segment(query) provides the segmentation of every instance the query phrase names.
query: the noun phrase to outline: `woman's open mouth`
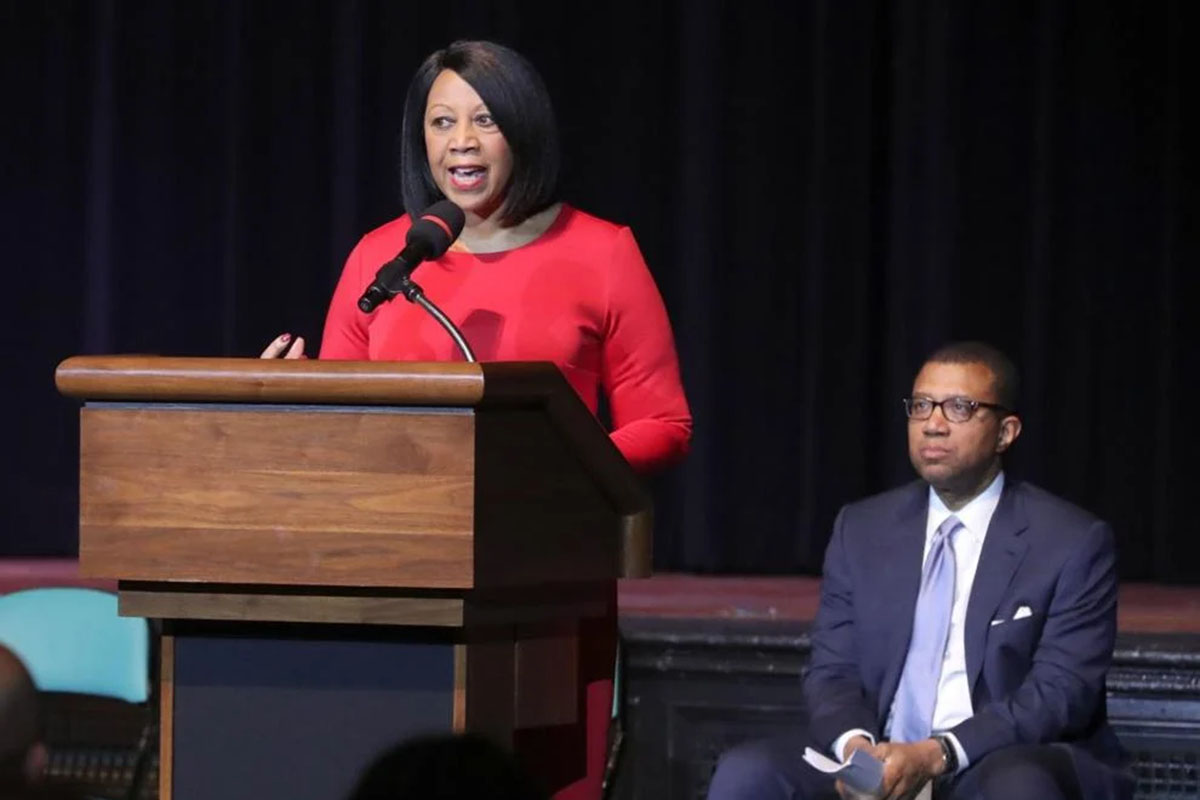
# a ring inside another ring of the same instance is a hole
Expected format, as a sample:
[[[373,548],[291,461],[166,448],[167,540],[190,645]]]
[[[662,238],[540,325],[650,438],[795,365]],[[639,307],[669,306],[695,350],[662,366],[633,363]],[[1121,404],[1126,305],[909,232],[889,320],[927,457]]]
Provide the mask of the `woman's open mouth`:
[[[448,168],[451,185],[458,190],[468,191],[479,188],[485,181],[487,173],[487,167],[475,165],[469,166],[459,166]]]

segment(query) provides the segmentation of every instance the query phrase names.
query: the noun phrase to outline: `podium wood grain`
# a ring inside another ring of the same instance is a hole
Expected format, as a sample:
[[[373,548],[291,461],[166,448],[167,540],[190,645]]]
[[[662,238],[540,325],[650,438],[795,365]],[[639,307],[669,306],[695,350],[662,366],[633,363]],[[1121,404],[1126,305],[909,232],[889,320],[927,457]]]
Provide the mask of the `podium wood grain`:
[[[81,568],[84,574],[120,575],[123,579],[375,586],[468,587],[472,579],[474,423],[471,414],[431,414],[361,413],[274,410],[220,411],[183,408],[98,408],[84,408],[81,429]]]

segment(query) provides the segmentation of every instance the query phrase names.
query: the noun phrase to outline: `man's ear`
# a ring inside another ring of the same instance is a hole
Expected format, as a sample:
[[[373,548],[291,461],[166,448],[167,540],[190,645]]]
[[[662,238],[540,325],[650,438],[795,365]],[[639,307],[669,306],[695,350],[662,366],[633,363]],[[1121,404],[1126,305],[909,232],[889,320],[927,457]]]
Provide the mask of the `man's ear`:
[[[997,437],[996,452],[1002,453],[1009,449],[1019,436],[1022,429],[1022,424],[1020,418],[1014,415],[1010,415],[1002,419]]]

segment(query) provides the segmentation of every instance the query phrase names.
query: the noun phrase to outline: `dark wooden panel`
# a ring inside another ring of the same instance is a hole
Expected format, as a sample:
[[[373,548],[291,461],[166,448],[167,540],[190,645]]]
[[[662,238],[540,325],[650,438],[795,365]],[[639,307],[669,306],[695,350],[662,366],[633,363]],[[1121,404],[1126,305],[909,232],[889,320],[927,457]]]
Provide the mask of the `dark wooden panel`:
[[[463,641],[456,647],[456,676],[455,719],[458,730],[482,734],[507,748],[511,748],[516,721],[515,710],[515,651],[514,630],[512,626],[492,626],[470,629],[464,633]]]
[[[474,421],[470,414],[347,413],[275,410],[239,411],[164,408],[84,409],[81,429],[81,569],[88,575],[143,580],[215,581],[238,583],[462,587],[471,586],[473,513]]]
[[[543,582],[550,576],[559,583],[613,579],[620,573],[620,517],[588,475],[580,471],[576,456],[545,415],[534,409],[481,410],[477,415],[477,493],[476,576],[479,586],[499,586]]]
[[[519,627],[515,655],[515,728],[531,728],[575,724],[578,719],[578,701],[580,681],[580,651],[579,626],[576,620],[552,625]]]
[[[579,470],[616,516],[618,574],[624,577],[648,577],[651,571],[653,520],[652,501],[642,481],[636,476],[596,419],[582,404],[557,369],[546,371],[541,364],[503,362],[483,364],[486,386],[481,408],[504,409],[520,405],[535,407],[544,415],[560,441],[574,457],[567,467],[572,472]]]

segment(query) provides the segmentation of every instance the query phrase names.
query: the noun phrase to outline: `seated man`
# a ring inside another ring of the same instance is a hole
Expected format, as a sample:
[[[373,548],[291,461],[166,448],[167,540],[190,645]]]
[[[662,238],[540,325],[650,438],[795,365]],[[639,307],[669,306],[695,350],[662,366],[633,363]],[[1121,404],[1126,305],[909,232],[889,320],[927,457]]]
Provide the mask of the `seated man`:
[[[1121,749],[1105,718],[1105,679],[1115,639],[1117,586],[1113,537],[1108,524],[1039,488],[1004,477],[1001,459],[1020,434],[1022,423],[1015,411],[1018,376],[1009,358],[983,343],[957,343],[939,349],[921,367],[906,405],[910,459],[921,481],[845,506],[836,520],[824,563],[820,606],[812,632],[812,660],[803,685],[811,723],[793,739],[746,744],[722,757],[709,790],[709,800],[850,797],[849,791],[801,761],[805,744],[844,758],[858,748],[884,761],[883,797],[896,800],[929,791],[940,800],[1012,800],[1017,798],[1103,800],[1132,797],[1133,778],[1121,769]]]

